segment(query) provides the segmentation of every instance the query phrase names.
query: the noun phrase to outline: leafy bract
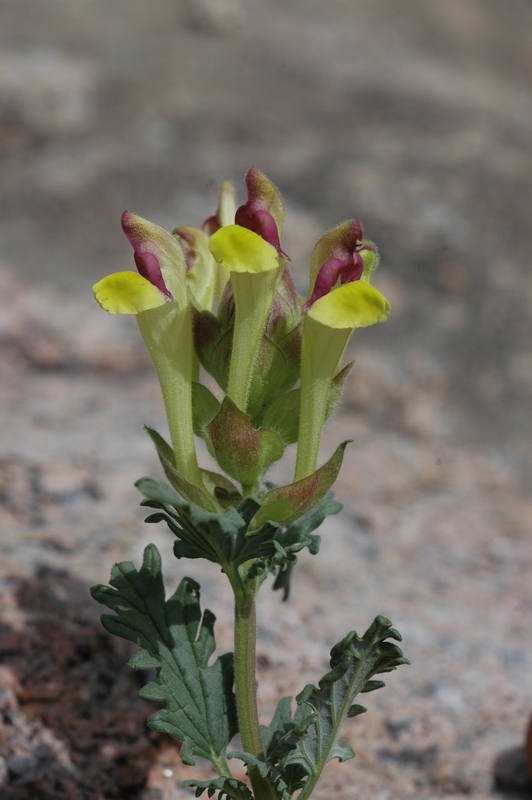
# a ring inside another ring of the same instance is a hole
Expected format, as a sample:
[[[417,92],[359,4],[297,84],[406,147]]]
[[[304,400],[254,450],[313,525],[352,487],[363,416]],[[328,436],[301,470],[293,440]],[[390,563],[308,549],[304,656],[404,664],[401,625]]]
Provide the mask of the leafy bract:
[[[230,506],[221,514],[205,511],[195,504],[184,501],[166,484],[151,478],[143,478],[135,483],[146,499],[142,501],[142,505],[161,510],[145,518],[147,522],[165,521],[178,540],[174,544],[174,553],[177,558],[203,558],[221,565],[226,571],[229,566],[237,567],[251,560],[264,557],[274,553],[276,549],[273,542],[279,527],[276,523],[268,523],[258,530],[252,532],[248,531],[250,521],[260,506],[260,501],[253,498],[247,498],[241,502],[237,508]]]
[[[274,488],[261,495],[261,499],[263,504],[252,523],[252,527],[259,527],[267,521],[275,521],[286,526],[296,521],[316,506],[319,501],[323,499],[334,483],[341,467],[346,446],[352,440],[348,440],[337,447],[331,458],[321,467],[305,477],[290,484]]]
[[[173,449],[158,432],[151,428],[145,427],[146,432],[156,447],[160,462],[167,478],[170,483],[183,498],[199,505],[203,508],[212,511],[225,508],[229,505],[236,505],[243,498],[235,485],[225,476],[215,472],[201,469],[199,470],[202,481],[202,487],[196,486],[187,481],[179,474],[174,465],[175,461]]]
[[[143,648],[132,657],[129,665],[141,669],[156,668],[158,681],[147,684],[139,693],[145,698],[163,703],[165,707],[151,716],[147,723],[154,729],[170,734],[182,742],[181,755],[184,764],[195,765],[193,755],[209,759],[219,770],[225,763],[225,752],[228,744],[237,731],[237,724],[233,686],[233,653],[224,654],[209,666],[208,662],[215,649],[213,614],[206,609],[202,617],[199,602],[199,585],[190,578],[184,578],[174,594],[166,602],[161,569],[161,560],[157,548],[152,544],[145,548],[143,565],[138,572],[130,561],[113,566],[110,583],[113,588],[97,584],[91,591],[93,598],[117,613],[102,615],[102,623],[109,632],[131,641]]]
[[[195,504],[182,500],[174,489],[164,483],[151,478],[143,478],[135,483],[144,496],[142,505],[158,510],[146,518],[147,522],[154,523],[164,521],[175,535],[174,552],[177,558],[204,558],[219,565],[227,572],[248,563],[245,580],[262,579],[277,567],[281,574],[298,561],[296,554],[306,546],[313,555],[319,551],[320,537],[311,533],[328,515],[336,513],[341,509],[341,505],[335,502],[331,491],[309,512],[284,530],[278,523],[267,521],[258,529],[250,530],[251,521],[261,507],[261,501],[251,497],[243,499],[236,508],[229,505],[222,514],[205,511]],[[289,584],[282,581],[276,588],[283,588],[286,596]]]
[[[192,382],[192,408],[194,433],[204,439],[204,429],[209,424],[219,411],[220,407],[220,402],[207,387],[198,382]]]
[[[175,462],[174,451],[159,433],[153,429],[146,426],[145,430],[148,435],[156,447],[160,462],[167,478],[180,495],[189,500],[198,504],[202,507],[214,512],[217,510],[218,506],[214,498],[205,491],[205,486],[201,487],[191,483],[185,479],[183,475],[176,469]]]

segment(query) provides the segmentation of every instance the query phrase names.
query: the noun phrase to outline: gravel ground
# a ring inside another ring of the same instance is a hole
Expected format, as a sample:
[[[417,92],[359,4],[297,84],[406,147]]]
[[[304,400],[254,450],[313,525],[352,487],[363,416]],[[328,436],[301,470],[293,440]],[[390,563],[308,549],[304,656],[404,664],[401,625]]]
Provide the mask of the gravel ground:
[[[146,731],[147,704],[136,696],[141,677],[125,667],[129,648],[103,633],[87,587],[106,580],[113,562],[130,558],[138,564],[145,544],[154,540],[163,553],[169,590],[187,573],[202,583],[202,603],[216,611],[220,651],[231,649],[231,595],[213,565],[175,563],[167,530],[145,526],[133,481],[161,471],[141,425],[165,426],[156,382],[133,321],[106,315],[91,302],[89,284],[110,271],[130,267],[130,249],[119,230],[118,217],[126,206],[166,226],[199,222],[211,212],[217,184],[226,176],[237,182],[252,162],[267,172],[283,190],[287,205],[286,245],[302,292],[309,250],[325,228],[356,213],[384,256],[376,282],[393,304],[389,323],[357,334],[351,349],[356,365],[323,445],[323,459],[341,439],[353,438],[336,490],[345,510],[324,525],[321,554],[301,556],[288,604],[265,586],[259,621],[260,710],[267,722],[279,698],[324,674],[330,647],[352,629],[363,631],[378,612],[389,617],[404,635],[404,652],[413,664],[388,676],[387,688],[367,697],[368,714],[349,723],[345,735],[358,754],[354,762],[330,764],[315,797],[343,794],[363,800],[496,797],[491,768],[499,752],[520,744],[532,707],[531,378],[532,372],[531,253],[532,5],[526,0],[450,0],[436,5],[414,0],[344,2],[205,0],[192,2],[104,0],[19,0],[0,4],[0,255],[8,265],[0,270],[0,513],[1,523],[0,800],[171,800],[187,796],[178,781],[191,777],[170,740]],[[288,480],[288,465],[273,477]]]

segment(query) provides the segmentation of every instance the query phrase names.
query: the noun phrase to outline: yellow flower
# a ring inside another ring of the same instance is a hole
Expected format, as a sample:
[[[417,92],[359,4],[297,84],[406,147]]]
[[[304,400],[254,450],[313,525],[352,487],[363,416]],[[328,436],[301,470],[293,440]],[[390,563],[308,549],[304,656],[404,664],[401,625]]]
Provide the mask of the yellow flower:
[[[379,262],[375,245],[363,239],[361,222],[355,219],[338,226],[324,235],[315,246],[311,258],[311,295],[302,308],[306,312],[303,327],[301,362],[301,391],[300,422],[295,476],[297,480],[313,473],[315,469],[331,383],[341,364],[342,357],[352,334],[355,329],[386,321],[390,311],[390,305],[384,296],[369,283],[372,273]]]
[[[94,295],[99,304],[107,311],[114,314],[138,314],[163,305],[168,302],[176,301],[181,305],[187,303],[185,282],[186,268],[183,252],[176,238],[160,227],[126,210],[122,216],[122,227],[134,250],[134,258],[138,273],[127,271],[113,274],[101,279],[94,287]]]
[[[197,361],[194,353],[192,339],[191,312],[187,294],[185,257],[179,242],[173,235],[156,225],[126,210],[122,216],[122,227],[134,250],[134,259],[139,273],[123,272],[112,274],[101,280],[93,287],[95,298],[103,309],[114,314],[135,314],[142,335],[155,367],[160,383],[174,451],[176,469],[189,483],[202,487],[202,481],[197,462],[193,432],[191,391]]]

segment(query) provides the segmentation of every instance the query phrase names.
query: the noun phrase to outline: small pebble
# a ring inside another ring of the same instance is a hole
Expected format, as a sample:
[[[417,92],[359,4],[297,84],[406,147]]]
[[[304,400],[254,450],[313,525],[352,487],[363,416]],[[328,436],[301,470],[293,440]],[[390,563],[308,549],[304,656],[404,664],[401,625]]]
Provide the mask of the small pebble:
[[[530,778],[526,761],[524,748],[520,746],[503,751],[496,760],[493,768],[495,784],[498,789],[505,790],[512,790],[526,792],[532,791],[532,781]]]
[[[7,763],[4,757],[0,756],[0,787],[6,785],[8,777],[8,772],[9,772]]]
[[[10,772],[19,779],[30,780],[34,775],[38,766],[38,759],[32,756],[13,756],[7,760],[7,766]]]

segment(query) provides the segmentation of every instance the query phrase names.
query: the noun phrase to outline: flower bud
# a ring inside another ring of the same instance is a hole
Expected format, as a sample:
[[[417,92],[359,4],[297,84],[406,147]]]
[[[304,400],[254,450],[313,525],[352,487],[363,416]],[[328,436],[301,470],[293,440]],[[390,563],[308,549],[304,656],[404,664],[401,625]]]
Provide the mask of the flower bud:
[[[248,201],[237,209],[235,217],[236,224],[255,232],[274,247],[282,258],[289,261],[288,256],[282,251],[280,243],[284,221],[284,204],[280,192],[270,180],[260,171],[253,167],[248,170],[246,177],[246,182],[248,193]]]
[[[217,307],[224,288],[229,278],[228,273],[219,266],[214,259],[209,249],[209,237],[204,231],[188,226],[182,226],[174,229],[173,233],[177,236],[184,252],[187,268],[186,281],[192,300],[197,308],[212,311]]]
[[[220,187],[219,198],[219,205],[216,214],[206,219],[202,226],[202,229],[208,237],[212,235],[221,228],[235,223],[236,204],[235,195],[235,191],[232,183],[228,181],[224,181]]]

